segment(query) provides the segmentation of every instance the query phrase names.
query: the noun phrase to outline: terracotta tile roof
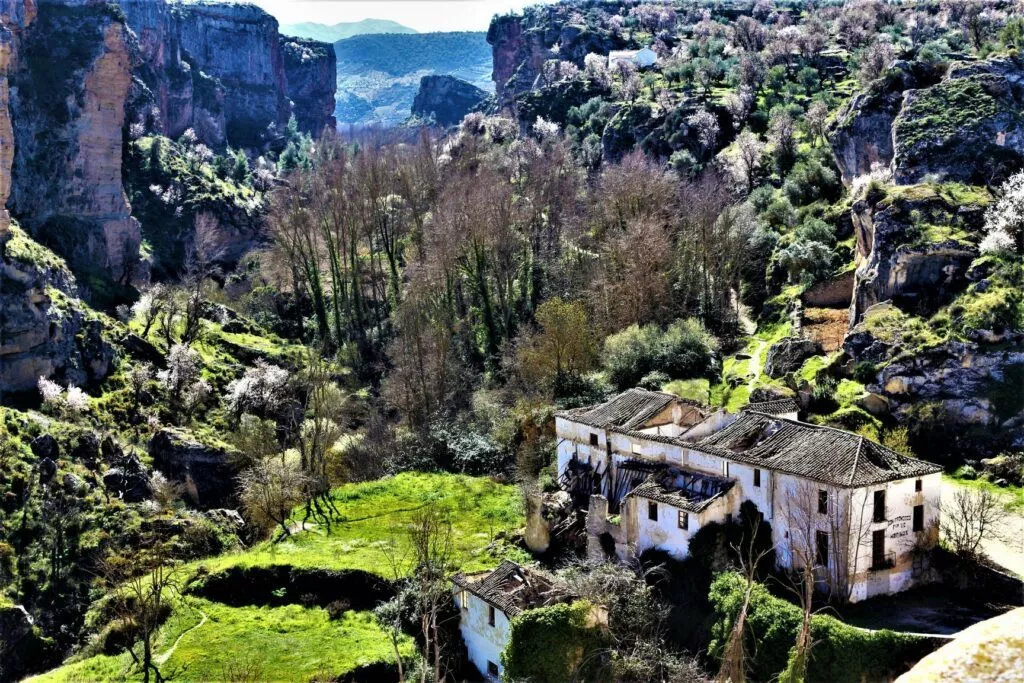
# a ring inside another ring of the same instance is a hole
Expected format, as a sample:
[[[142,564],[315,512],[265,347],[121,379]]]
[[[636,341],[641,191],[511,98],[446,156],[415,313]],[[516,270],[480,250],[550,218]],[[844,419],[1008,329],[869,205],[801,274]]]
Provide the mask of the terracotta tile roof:
[[[668,393],[634,388],[626,391],[604,403],[590,407],[564,411],[559,411],[556,415],[584,424],[605,428],[613,427],[622,430],[631,430],[636,429],[674,403],[686,403],[699,408],[697,405]]]
[[[713,502],[726,494],[733,486],[733,481],[700,473],[672,468],[662,474],[652,476],[631,491],[626,497],[638,497],[667,504],[676,508],[698,513],[710,506]]]
[[[768,401],[751,403],[746,408],[747,410],[775,415],[779,415],[799,412],[799,407],[794,399],[787,398]]]
[[[470,592],[506,614],[510,618],[528,609],[553,604],[570,596],[564,591],[559,589],[554,578],[541,571],[525,568],[510,560],[505,560],[493,571],[470,574],[458,573],[451,578],[453,584]]]
[[[842,487],[860,487],[940,472],[941,467],[901,454],[855,434],[834,428],[804,423],[754,411],[744,411],[732,425],[687,446],[691,449],[763,467]]]

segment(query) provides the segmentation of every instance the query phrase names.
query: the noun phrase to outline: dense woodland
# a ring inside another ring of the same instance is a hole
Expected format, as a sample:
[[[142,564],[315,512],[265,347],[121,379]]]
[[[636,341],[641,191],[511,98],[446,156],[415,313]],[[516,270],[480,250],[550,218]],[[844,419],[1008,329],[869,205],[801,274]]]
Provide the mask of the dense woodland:
[[[632,386],[671,391],[711,407],[738,409],[751,400],[797,396],[811,421],[843,427],[968,475],[1022,485],[1022,451],[999,428],[954,426],[933,402],[878,416],[861,402],[887,363],[991,330],[1008,346],[1024,325],[1024,176],[1001,166],[967,181],[914,183],[954,208],[913,217],[915,246],[956,238],[969,245],[987,285],[965,287],[947,299],[883,311],[864,324],[890,345],[888,357],[856,361],[836,346],[775,377],[756,367],[771,344],[793,335],[791,306],[805,291],[855,268],[854,203],[900,202],[908,195],[881,167],[845,183],[830,140],[851,97],[880,90],[902,70],[934,83],[955,59],[1017,58],[1024,22],[1013,3],[954,1],[900,5],[880,1],[745,3],[566,2],[527,11],[533,29],[573,25],[615,49],[653,45],[660,62],[647,71],[594,54],[551,59],[511,109],[470,114],[454,129],[377,131],[353,137],[327,131],[315,140],[290,126],[265,150],[211,150],[190,134],[170,141],[139,120],[126,129],[125,186],[143,230],[151,282],[137,287],[84,276],[67,309],[93,319],[120,350],[115,372],[84,388],[40,378],[38,396],[20,396],[0,413],[0,603],[22,604],[38,621],[34,654],[7,678],[56,664],[72,653],[112,659],[132,642],[132,672],[163,680],[152,650],[165,619],[199,621],[162,601],[166,589],[210,599],[220,553],[264,553],[248,567],[279,564],[276,548],[301,548],[305,524],[341,536],[355,558],[363,541],[344,536],[363,498],[398,507],[436,495],[464,510],[474,526],[422,513],[404,538],[409,570],[391,555],[330,568],[374,572],[401,588],[363,624],[381,646],[379,661],[406,663],[399,675],[428,681],[458,675],[457,636],[438,626],[449,573],[482,557],[526,556],[512,536],[522,518],[518,491],[448,475],[487,476],[530,492],[553,491],[553,411],[595,403]],[[804,635],[806,648],[753,654],[730,629],[763,558],[745,520],[702,537],[708,556],[660,585],[641,569],[571,570],[577,594],[611,606],[610,641],[594,647],[608,655],[576,674],[619,680],[696,680],[720,670],[760,680],[833,680],[891,662],[846,661],[837,642],[862,637],[836,620],[815,616],[814,650],[831,653],[808,672],[812,605],[785,595],[797,608],[757,588],[758,629],[778,618]],[[5,248],[11,258],[68,267],[15,226]],[[992,402],[1010,417],[1024,408],[1015,364],[992,393]],[[174,470],[184,451],[216,455],[218,467]],[[865,652],[917,647],[898,639],[860,644]],[[227,680],[257,680],[269,671],[206,671]],[[489,537],[471,552],[451,539],[461,533]],[[678,597],[704,617],[682,627]],[[559,664],[517,661],[525,676],[562,675],[529,667]],[[940,130],[958,112],[935,110],[928,125]],[[208,511],[239,509],[243,527]],[[199,602],[206,615],[222,602]],[[277,596],[263,605],[296,605]],[[64,675],[101,676],[98,668]]]

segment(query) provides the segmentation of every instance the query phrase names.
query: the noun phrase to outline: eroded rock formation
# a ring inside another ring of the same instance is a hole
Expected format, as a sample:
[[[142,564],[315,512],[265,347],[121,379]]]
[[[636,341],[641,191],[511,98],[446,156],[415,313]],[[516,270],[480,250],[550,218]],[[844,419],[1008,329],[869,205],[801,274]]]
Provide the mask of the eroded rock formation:
[[[0,392],[34,392],[39,377],[49,377],[66,384],[86,385],[104,378],[112,367],[115,352],[103,337],[98,320],[87,318],[76,299],[77,289],[74,278],[56,255],[30,241],[20,229],[12,227],[0,239]]]
[[[9,209],[35,237],[59,250],[77,272],[97,273],[125,283],[135,278],[141,235],[122,187],[122,154],[125,103],[132,81],[129,35],[116,9],[104,4],[73,4],[47,0],[39,5],[37,18],[19,46],[17,64],[12,80],[17,92],[10,100],[15,144]]]
[[[133,118],[175,139],[188,129],[193,129],[201,141],[215,149],[222,148],[226,142],[226,127],[224,111],[224,89],[217,80],[203,71],[201,65],[189,61],[189,56],[181,51],[178,36],[179,16],[165,0],[119,0],[129,27],[137,37],[141,62],[135,71],[146,89],[137,99]]]
[[[493,70],[492,75],[496,88],[496,94],[499,107],[507,107],[512,105],[516,96],[529,90],[540,73],[545,61],[554,58],[554,54],[549,48],[553,43],[546,43],[543,29],[529,27],[523,17],[515,16],[503,16],[494,18],[489,28],[487,39],[493,50]]]
[[[283,36],[280,38],[288,89],[287,94],[292,103],[299,129],[318,138],[325,128],[334,130],[337,124],[334,114],[335,102],[337,60],[333,45],[317,41]]]
[[[23,31],[31,24],[35,17],[36,11],[34,0],[0,0],[0,237],[10,225],[10,218],[6,205],[11,189],[11,172],[14,156],[14,134],[10,108],[10,91],[9,74],[15,68],[18,49]]]
[[[421,119],[434,121],[437,125],[446,127],[459,123],[465,115],[480,106],[488,98],[488,93],[461,79],[446,75],[429,75],[423,77],[412,108],[412,114]]]
[[[177,26],[177,37],[185,59],[218,80],[224,89],[224,102],[227,138],[233,145],[249,147],[260,145],[268,139],[267,127],[272,124],[281,127],[287,124],[291,111],[287,90],[287,84],[276,19],[256,6],[230,3],[185,3],[172,6]]]
[[[885,76],[854,97],[840,113],[830,136],[835,155],[845,183],[877,166],[890,169],[895,183],[910,184],[930,180],[952,180],[985,185],[1006,176],[1024,165],[1024,125],[1019,114],[1024,105],[1024,59],[1004,56],[975,62],[953,63],[940,81],[932,73],[920,73],[920,66],[897,61]]]
[[[895,190],[896,195],[875,201],[861,200],[854,204],[852,213],[857,245],[855,257],[857,265],[850,315],[850,327],[860,322],[867,308],[884,301],[894,301],[904,310],[920,313],[932,312],[967,286],[966,270],[978,255],[977,245],[970,237],[979,233],[984,214],[982,206],[967,204],[957,206],[947,201],[929,185]]]

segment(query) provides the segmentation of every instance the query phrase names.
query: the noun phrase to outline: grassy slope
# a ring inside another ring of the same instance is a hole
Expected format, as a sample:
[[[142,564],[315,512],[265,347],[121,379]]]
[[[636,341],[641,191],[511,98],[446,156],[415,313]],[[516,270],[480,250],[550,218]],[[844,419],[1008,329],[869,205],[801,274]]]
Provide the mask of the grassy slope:
[[[468,572],[496,566],[504,555],[518,551],[492,542],[499,532],[509,532],[523,526],[520,498],[515,487],[499,484],[487,479],[445,474],[404,473],[388,479],[339,487],[332,495],[340,513],[329,529],[311,524],[308,530],[278,544],[266,542],[244,553],[223,556],[203,562],[213,572],[232,566],[259,566],[280,564],[331,569],[358,569],[394,579],[389,564],[390,554],[405,560],[410,549],[403,530],[416,511],[428,507],[443,508],[452,514],[455,564]],[[297,525],[303,517],[300,510],[292,517]]]
[[[299,606],[234,608],[203,600],[190,600],[189,607],[180,607],[164,629],[155,649],[159,656],[164,655],[173,647],[173,651],[161,666],[161,672],[178,682],[235,679],[233,673],[245,668],[252,672],[253,680],[306,681],[320,674],[335,676],[363,665],[393,659],[393,651],[389,638],[368,612],[348,612],[340,620],[329,620],[326,610]],[[131,670],[131,658],[127,653],[115,656],[95,656],[30,680],[46,682],[69,681],[126,681],[140,679]],[[412,652],[412,639],[406,637],[402,645],[403,654]]]
[[[429,506],[450,512],[453,525],[454,563],[468,572],[496,566],[503,557],[525,560],[525,553],[494,539],[524,525],[518,489],[486,479],[447,474],[404,473],[384,480],[342,486],[331,494],[339,512],[330,529],[314,527],[278,544],[266,542],[246,551],[191,564],[190,571],[203,567],[213,573],[231,566],[287,565],[331,569],[360,569],[394,579],[389,556],[407,561],[410,547],[403,531],[415,512]],[[237,608],[190,597],[187,605],[179,604],[160,635],[155,652],[163,655],[181,635],[174,652],[160,669],[178,681],[225,680],[227,665],[250,664],[260,671],[257,680],[305,681],[322,672],[334,677],[367,663],[392,660],[393,650],[387,635],[375,624],[370,613],[349,613],[340,621],[328,621],[326,610],[292,605],[277,608],[257,607]],[[105,681],[138,680],[138,675],[126,676],[131,657],[98,655],[72,663],[38,678],[42,681]],[[197,627],[205,613],[209,621]],[[402,647],[413,648],[410,639]],[[301,510],[293,518],[300,522]]]

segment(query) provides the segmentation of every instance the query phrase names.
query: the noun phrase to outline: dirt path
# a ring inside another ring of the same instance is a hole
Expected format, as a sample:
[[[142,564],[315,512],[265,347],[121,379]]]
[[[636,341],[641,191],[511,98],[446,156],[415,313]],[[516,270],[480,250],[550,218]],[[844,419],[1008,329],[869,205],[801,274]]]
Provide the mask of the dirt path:
[[[200,613],[202,616],[200,622],[179,634],[178,638],[176,639],[171,648],[162,654],[154,657],[154,663],[158,665],[164,664],[173,654],[183,637],[190,632],[204,625],[208,620],[208,615],[200,609]]]
[[[763,362],[762,358],[768,343],[759,339],[754,339],[757,343],[757,348],[751,355],[748,366],[748,374],[750,378],[748,382],[748,389],[752,392],[759,377],[760,377],[763,366]]]
[[[983,542],[982,546],[987,556],[995,563],[1019,576],[1024,577],[1024,511],[1014,511],[1009,513],[1001,528],[997,529],[995,535],[999,538],[991,538]],[[954,493],[959,489],[966,488],[944,477],[942,481],[942,500],[947,501],[952,500]]]

